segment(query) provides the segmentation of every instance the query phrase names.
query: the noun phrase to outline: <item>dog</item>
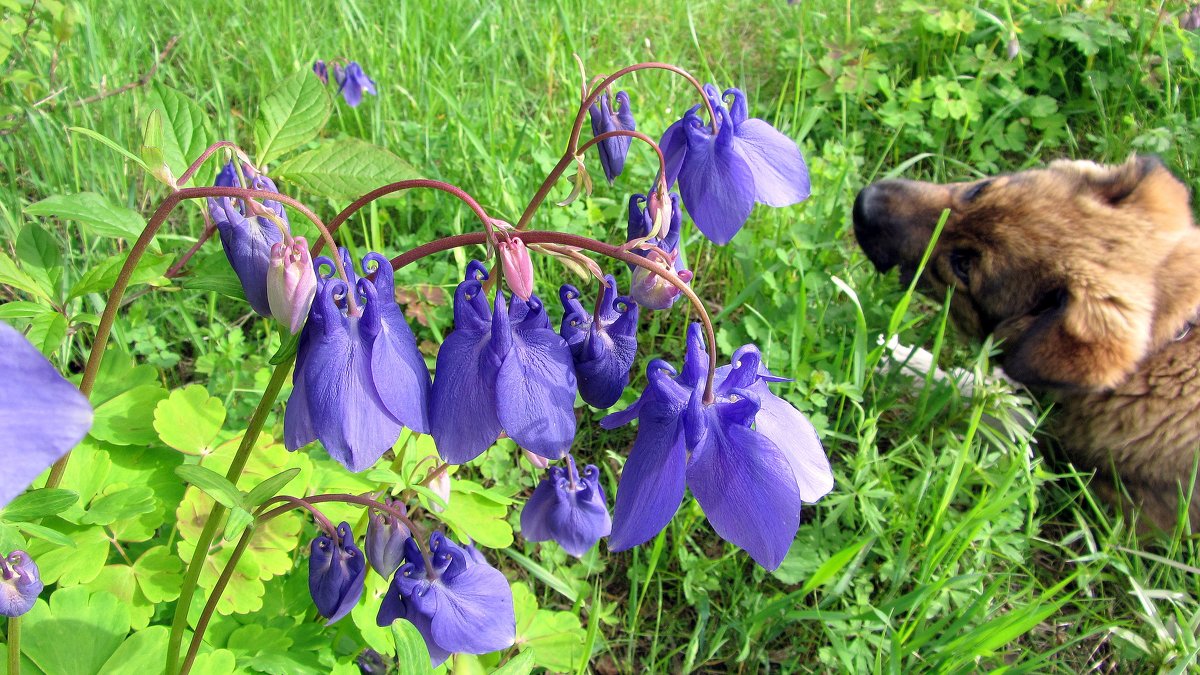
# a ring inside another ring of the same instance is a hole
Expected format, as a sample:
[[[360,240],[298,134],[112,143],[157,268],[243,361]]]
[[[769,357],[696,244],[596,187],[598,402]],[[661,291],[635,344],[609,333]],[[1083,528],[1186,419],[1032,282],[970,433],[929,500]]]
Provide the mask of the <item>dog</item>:
[[[967,182],[940,184],[894,179],[873,183],[859,192],[853,207],[854,232],[861,248],[880,273],[899,267],[900,282],[906,286],[919,274],[917,287],[940,299],[952,287],[950,314],[957,327],[972,338],[997,337],[1003,369],[1013,379],[1057,401],[1050,424],[1074,465],[1098,473],[1092,487],[1108,502],[1127,507],[1126,495],[1155,527],[1170,531],[1178,521],[1182,503],[1193,530],[1200,529],[1200,494],[1193,498],[1200,433],[1200,230],[1193,223],[1189,190],[1155,157],[1135,156],[1119,166],[1061,159],[1041,168]],[[949,214],[923,268],[919,269],[944,210]]]

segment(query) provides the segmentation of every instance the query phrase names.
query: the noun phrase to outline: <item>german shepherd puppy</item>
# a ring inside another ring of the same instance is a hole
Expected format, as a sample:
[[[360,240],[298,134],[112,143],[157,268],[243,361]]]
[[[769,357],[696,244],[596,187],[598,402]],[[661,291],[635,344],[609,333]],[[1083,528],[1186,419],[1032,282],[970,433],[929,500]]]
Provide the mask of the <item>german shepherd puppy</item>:
[[[1192,498],[1194,469],[1200,444],[1200,256],[1200,231],[1193,223],[1188,189],[1155,158],[1139,156],[1115,167],[1086,161],[1057,161],[1044,168],[963,183],[940,184],[886,179],[861,190],[853,207],[854,230],[861,248],[881,273],[898,266],[901,284],[912,280],[944,209],[950,214],[917,284],[939,298],[952,286],[951,314],[957,327],[977,339],[993,334],[999,340],[1003,369],[1014,379],[1057,400],[1057,414],[1051,422],[1072,462],[1099,474],[1092,486],[1109,502],[1120,504],[1116,478],[1153,524],[1169,530],[1176,522],[1182,498],[1193,529],[1200,529],[1200,495]]]

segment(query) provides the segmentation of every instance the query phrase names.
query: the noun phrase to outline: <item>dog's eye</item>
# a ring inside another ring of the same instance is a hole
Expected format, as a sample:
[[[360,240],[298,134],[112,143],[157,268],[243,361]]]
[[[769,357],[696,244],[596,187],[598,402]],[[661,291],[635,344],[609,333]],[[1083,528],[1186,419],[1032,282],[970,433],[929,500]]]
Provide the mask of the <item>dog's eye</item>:
[[[992,181],[990,180],[985,180],[977,183],[969,188],[963,195],[963,200],[969,202],[977,198],[985,189],[991,185]]]
[[[969,277],[971,266],[977,255],[972,251],[964,249],[956,249],[950,253],[949,261],[952,271],[959,280],[965,284],[969,282]]]

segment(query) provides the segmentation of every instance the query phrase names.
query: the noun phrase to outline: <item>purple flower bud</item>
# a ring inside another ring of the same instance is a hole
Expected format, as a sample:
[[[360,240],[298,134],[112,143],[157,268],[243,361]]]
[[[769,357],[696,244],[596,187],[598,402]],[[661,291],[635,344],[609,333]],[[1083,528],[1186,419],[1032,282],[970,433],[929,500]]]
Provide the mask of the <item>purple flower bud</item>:
[[[317,288],[317,281],[306,239],[302,237],[288,238],[283,242],[274,244],[271,250],[271,259],[267,282],[268,300],[272,315],[294,334],[300,331],[306,320]]]
[[[263,316],[272,315],[267,288],[267,280],[273,245],[283,242],[289,221],[279,201],[263,200],[262,207],[270,211],[282,224],[276,223],[266,216],[248,217],[245,202],[226,197],[208,199],[208,210],[219,233],[226,256],[238,277],[248,301],[256,312]],[[243,167],[251,189],[279,192],[269,178],[254,171],[253,167],[247,165]],[[222,168],[215,182],[215,186],[236,187],[242,185],[231,161]]]
[[[515,295],[525,301],[529,301],[533,293],[534,279],[534,273],[531,259],[525,244],[519,237],[513,236],[506,240],[500,240],[496,246],[502,265],[504,280]]]
[[[636,130],[636,124],[631,110],[629,97],[623,90],[616,94],[618,108],[614,110],[607,92],[600,95],[598,103],[594,103],[588,108],[594,137],[607,132],[622,130],[631,131]],[[597,146],[603,171],[610,184],[622,171],[631,142],[631,136],[617,136],[600,141]]]
[[[1185,12],[1180,17],[1179,24],[1182,29],[1195,31],[1200,28],[1200,3],[1195,3]]]
[[[365,542],[365,550],[368,561],[372,567],[381,577],[388,578],[394,573],[404,559],[404,543],[412,537],[409,529],[395,516],[372,508],[369,514]],[[385,505],[406,515],[406,507],[404,503],[389,498],[384,500]]]
[[[571,350],[580,395],[585,402],[597,408],[608,408],[617,402],[629,380],[629,372],[637,353],[638,305],[626,296],[617,297],[617,286],[614,277],[607,275],[595,316],[579,303],[580,292],[572,285],[563,285],[559,291],[564,310],[560,331]]]
[[[326,63],[322,60],[318,60],[313,63],[312,69],[316,75],[323,84],[328,84],[328,69]]]
[[[325,535],[317,537],[311,544],[309,567],[309,587],[311,596],[320,614],[328,619],[326,626],[333,624],[351,611],[363,593],[366,570],[366,561],[361,551],[355,546],[353,533],[346,521],[337,526],[337,540]]]
[[[672,270],[687,284],[693,279],[692,272],[686,269],[680,242],[682,219],[678,194],[671,192],[665,201],[654,189],[649,198],[640,194],[632,195],[629,202],[627,233],[627,242],[649,238],[635,252],[663,268]],[[654,310],[668,309],[676,302],[681,293],[679,289],[658,275],[639,266],[630,266],[632,273],[630,298],[641,307]],[[656,217],[659,221],[657,229],[655,222]]]
[[[430,536],[428,568],[414,539],[409,539],[405,546],[405,561],[397,571],[383,599],[377,617],[378,626],[387,627],[397,619],[409,620],[424,638],[433,666],[441,664],[453,653],[483,654],[504,649],[512,645],[515,639],[515,616],[512,595],[506,578],[479,554],[459,546],[439,531]]]
[[[582,476],[577,472],[573,457],[568,455],[568,468],[550,467],[547,477],[540,483],[526,503],[521,515],[522,532],[526,540],[536,542],[554,540],[571,555],[581,558],[599,539],[611,533],[612,522],[607,509],[605,495],[599,481],[599,469],[593,465],[586,466]]]
[[[361,103],[364,93],[377,94],[375,82],[366,75],[359,63],[351,61],[344,69],[340,66],[335,65],[335,78],[345,101],[351,107],[356,107]]]
[[[0,616],[17,617],[27,613],[33,606],[44,585],[41,579],[38,567],[25,551],[18,550],[13,552],[6,558],[0,558]]]

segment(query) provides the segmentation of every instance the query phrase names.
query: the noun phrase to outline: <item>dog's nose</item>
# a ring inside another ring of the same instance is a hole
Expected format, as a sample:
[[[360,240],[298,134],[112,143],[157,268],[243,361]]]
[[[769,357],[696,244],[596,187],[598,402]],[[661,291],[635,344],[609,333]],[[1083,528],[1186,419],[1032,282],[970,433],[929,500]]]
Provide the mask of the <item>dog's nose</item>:
[[[855,236],[860,246],[878,270],[884,272],[899,263],[894,228],[889,225],[888,211],[886,205],[888,188],[885,183],[876,183],[866,187],[859,192],[853,205],[852,214]]]

